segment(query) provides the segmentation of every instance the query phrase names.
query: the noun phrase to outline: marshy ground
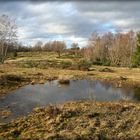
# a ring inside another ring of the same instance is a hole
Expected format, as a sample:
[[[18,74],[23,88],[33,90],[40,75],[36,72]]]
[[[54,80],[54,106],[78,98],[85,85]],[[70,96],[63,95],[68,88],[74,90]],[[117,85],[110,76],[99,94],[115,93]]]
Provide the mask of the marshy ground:
[[[14,58],[9,57],[9,59],[2,65],[0,65],[0,95],[5,94],[12,90],[20,87],[27,84],[32,83],[42,83],[46,80],[50,80],[57,79],[60,75],[65,76],[67,76],[72,79],[86,79],[84,78],[93,79],[97,79],[104,80],[112,82],[117,86],[119,86],[119,84],[124,85],[139,86],[140,86],[140,69],[138,68],[121,68],[113,67],[101,66],[97,66],[93,65],[87,68],[86,64],[85,67],[77,66],[78,62],[83,58],[75,58],[70,56],[64,55],[63,55],[59,58],[58,58],[56,53],[38,52],[26,52],[24,53],[18,53],[18,56]]]
[[[27,138],[32,139],[94,139],[140,139],[140,106],[139,102],[117,102],[113,103],[109,102],[104,103],[92,101],[80,101],[76,102],[71,102],[60,105],[53,105],[46,107],[40,108],[36,108],[29,116],[21,118],[9,123],[3,124],[2,122],[0,125],[0,139],[23,139]],[[115,87],[129,86],[140,87],[140,68],[121,68],[101,66],[96,66],[92,65],[88,69],[86,64],[85,68],[80,65],[75,65],[82,59],[80,58],[69,57],[63,54],[61,58],[57,58],[57,54],[53,53],[39,52],[30,53],[26,53],[18,53],[18,57],[14,58],[9,57],[3,65],[0,65],[0,93],[1,99],[8,93],[25,85],[32,84],[41,83],[45,83],[46,80],[50,80],[57,79],[61,76],[62,77],[67,77],[70,79],[99,79],[104,81],[108,81],[114,84]],[[10,115],[9,109],[0,113],[0,115],[6,116]]]

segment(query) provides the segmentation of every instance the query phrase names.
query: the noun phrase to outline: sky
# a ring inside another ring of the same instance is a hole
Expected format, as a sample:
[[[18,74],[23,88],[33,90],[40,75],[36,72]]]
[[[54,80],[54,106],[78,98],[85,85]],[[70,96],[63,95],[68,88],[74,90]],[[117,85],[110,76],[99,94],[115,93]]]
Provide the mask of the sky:
[[[26,0],[24,1],[0,1],[0,15],[5,14],[11,18],[15,19],[18,27],[18,41],[26,45],[32,45],[39,41],[48,42],[46,41],[58,40],[65,41],[68,47],[74,42],[78,42],[79,46],[82,47],[86,46],[88,39],[92,33],[92,32],[96,31],[100,33],[111,32],[119,31],[124,32],[131,30],[137,31],[140,30],[140,1],[120,1],[122,0],[114,1],[79,1],[52,1],[32,1]]]

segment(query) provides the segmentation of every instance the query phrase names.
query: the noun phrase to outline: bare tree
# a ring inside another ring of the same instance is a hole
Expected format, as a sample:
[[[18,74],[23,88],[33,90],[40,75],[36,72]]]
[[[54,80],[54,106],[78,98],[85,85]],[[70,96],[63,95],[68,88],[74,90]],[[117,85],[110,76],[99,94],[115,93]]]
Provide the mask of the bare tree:
[[[71,45],[71,49],[73,52],[75,56],[77,56],[80,49],[78,43],[72,43]]]
[[[53,51],[52,44],[52,42],[50,41],[46,43],[45,43],[42,48],[43,51],[49,51],[47,52]]]
[[[62,52],[66,49],[66,45],[64,41],[53,41],[52,44],[53,50],[58,53],[58,57],[60,57]]]
[[[132,31],[130,31],[126,33],[118,33],[115,35],[114,36],[113,43],[112,41],[112,46],[109,51],[109,56],[111,63],[111,65],[118,66],[127,66],[131,67],[132,63],[132,56],[134,51],[136,47],[136,40],[135,33]]]
[[[132,31],[128,31],[130,32],[123,33],[119,33],[119,32],[115,34],[109,32],[103,35],[100,35],[95,32],[93,33],[89,39],[88,47],[85,49],[84,54],[84,55],[90,59],[91,59],[99,64],[108,65],[110,64],[114,66],[126,66],[131,67],[132,63],[132,56],[136,47],[136,37],[134,32]]]
[[[15,23],[15,20],[11,19],[6,15],[2,15],[1,17],[0,15],[0,63],[4,63],[4,61],[6,57],[9,46],[15,44],[17,40],[17,27]]]

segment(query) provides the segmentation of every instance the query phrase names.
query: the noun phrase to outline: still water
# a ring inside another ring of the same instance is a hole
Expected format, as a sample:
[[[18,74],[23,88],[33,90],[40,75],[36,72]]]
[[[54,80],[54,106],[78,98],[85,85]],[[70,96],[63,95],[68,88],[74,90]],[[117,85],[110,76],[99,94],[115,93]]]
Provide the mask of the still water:
[[[59,85],[58,81],[56,79],[55,81],[47,82],[44,84],[28,85],[21,88],[17,90],[12,92],[11,94],[7,94],[5,97],[0,99],[0,111],[3,110],[9,110],[13,113],[7,118],[3,120],[0,116],[0,122],[3,121],[8,121],[14,118],[21,116],[26,115],[32,111],[34,107],[44,106],[49,104],[53,104],[62,103],[67,101],[84,100],[88,99],[92,100],[101,101],[118,101],[124,99],[131,100],[135,101],[140,100],[140,89],[133,89],[128,87],[122,88],[117,88],[113,87],[110,83],[107,83],[96,80],[97,81],[83,80],[71,80],[69,85]]]

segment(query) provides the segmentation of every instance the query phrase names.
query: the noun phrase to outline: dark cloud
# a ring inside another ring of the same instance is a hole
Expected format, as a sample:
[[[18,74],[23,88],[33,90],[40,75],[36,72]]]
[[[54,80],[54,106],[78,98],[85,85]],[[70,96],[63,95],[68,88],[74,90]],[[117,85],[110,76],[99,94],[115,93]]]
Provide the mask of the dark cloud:
[[[82,47],[85,45],[88,38],[93,31],[97,31],[103,33],[103,32],[119,30],[124,31],[130,30],[132,29],[136,31],[140,28],[139,24],[140,18],[140,2],[138,1],[85,1],[62,1],[64,2],[57,1],[51,2],[53,1],[37,1],[28,0],[24,1],[0,1],[0,14],[8,14],[11,18],[15,18],[17,22],[19,29],[18,37],[19,35],[19,40],[25,43],[31,44],[38,40],[46,41],[55,39],[64,40],[69,44],[74,41],[78,41]]]

